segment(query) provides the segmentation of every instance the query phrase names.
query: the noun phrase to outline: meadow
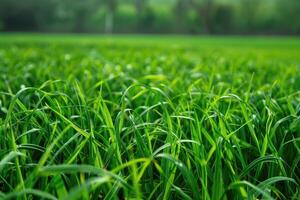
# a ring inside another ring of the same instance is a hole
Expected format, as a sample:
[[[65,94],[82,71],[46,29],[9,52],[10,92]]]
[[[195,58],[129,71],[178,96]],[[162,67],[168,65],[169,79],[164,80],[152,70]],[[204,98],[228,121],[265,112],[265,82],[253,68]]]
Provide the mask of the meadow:
[[[192,199],[214,200],[223,199],[300,199],[300,39],[296,37],[200,37],[174,36],[143,36],[137,35],[123,36],[11,34],[1,34],[0,39],[0,199]]]

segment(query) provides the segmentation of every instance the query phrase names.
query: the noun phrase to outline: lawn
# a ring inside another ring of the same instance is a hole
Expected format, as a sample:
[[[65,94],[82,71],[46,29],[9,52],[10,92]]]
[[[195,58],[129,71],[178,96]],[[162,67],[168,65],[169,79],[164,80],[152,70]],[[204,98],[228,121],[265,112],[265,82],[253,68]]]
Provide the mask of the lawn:
[[[1,34],[0,39],[0,199],[170,199],[300,199],[300,37],[203,37],[171,36],[143,36],[137,35],[123,36],[13,34]]]

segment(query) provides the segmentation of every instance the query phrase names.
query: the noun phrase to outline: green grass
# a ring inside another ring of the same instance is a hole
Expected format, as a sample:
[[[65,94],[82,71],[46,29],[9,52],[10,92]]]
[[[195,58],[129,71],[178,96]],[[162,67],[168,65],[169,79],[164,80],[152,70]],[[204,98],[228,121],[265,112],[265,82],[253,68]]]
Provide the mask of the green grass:
[[[300,199],[300,167],[300,38],[232,37],[131,36],[117,36],[21,35],[0,35],[0,199],[212,199]]]

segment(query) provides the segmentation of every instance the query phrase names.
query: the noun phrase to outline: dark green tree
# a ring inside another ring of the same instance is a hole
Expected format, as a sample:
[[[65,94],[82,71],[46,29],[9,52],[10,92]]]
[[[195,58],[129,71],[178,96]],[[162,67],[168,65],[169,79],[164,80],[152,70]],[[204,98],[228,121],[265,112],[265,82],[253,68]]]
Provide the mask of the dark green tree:
[[[113,33],[114,25],[114,19],[116,10],[118,5],[118,1],[116,0],[104,0],[104,1],[106,5],[106,7],[107,11],[106,9],[105,26],[105,32],[108,33]]]
[[[215,3],[215,1],[213,0],[191,0],[191,3],[198,15],[201,22],[202,27],[205,34],[210,34],[212,31],[212,20],[213,7]]]

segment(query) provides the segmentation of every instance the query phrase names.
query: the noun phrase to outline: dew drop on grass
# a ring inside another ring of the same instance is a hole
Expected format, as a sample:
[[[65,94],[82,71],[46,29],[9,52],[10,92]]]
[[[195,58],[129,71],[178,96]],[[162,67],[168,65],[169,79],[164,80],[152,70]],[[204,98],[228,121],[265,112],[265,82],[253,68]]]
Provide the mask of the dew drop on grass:
[[[130,64],[127,64],[126,67],[126,69],[130,70],[134,67]]]
[[[69,54],[65,54],[64,57],[65,60],[68,61],[71,59],[71,55]]]
[[[6,114],[7,114],[8,111],[7,108],[3,107],[0,106],[2,112]]]
[[[74,119],[80,118],[80,116],[78,115],[73,115],[69,118]]]

